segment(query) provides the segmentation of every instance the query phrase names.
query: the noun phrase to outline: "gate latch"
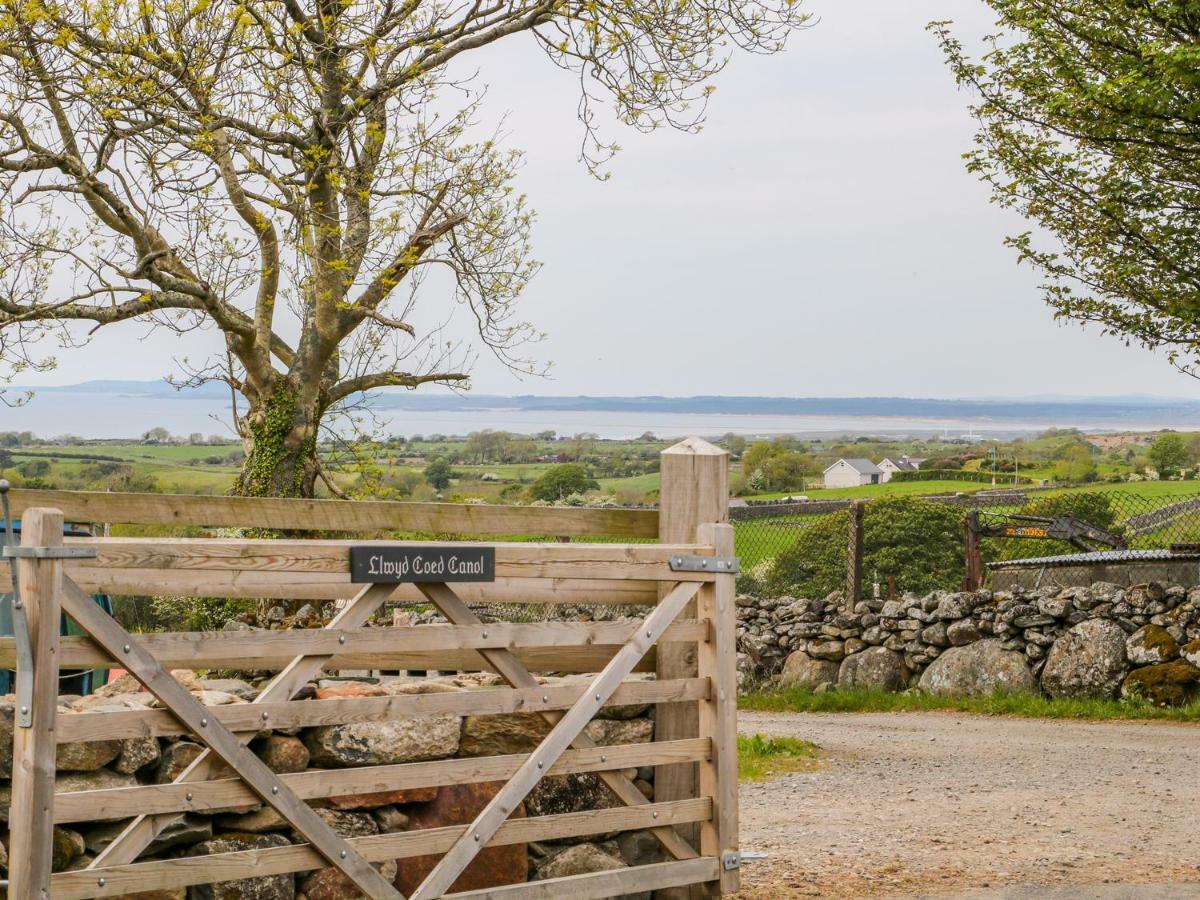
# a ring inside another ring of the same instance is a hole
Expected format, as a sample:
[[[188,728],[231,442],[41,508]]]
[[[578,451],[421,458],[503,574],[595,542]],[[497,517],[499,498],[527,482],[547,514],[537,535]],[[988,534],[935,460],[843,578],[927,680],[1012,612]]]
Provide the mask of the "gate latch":
[[[89,559],[98,557],[98,552],[95,547],[81,546],[23,546],[5,545],[0,550],[0,556],[11,559],[27,558],[38,559]]]
[[[737,557],[715,557],[691,555],[675,555],[670,558],[669,566],[672,572],[712,572],[722,574],[736,574],[740,572],[739,561]]]
[[[737,851],[729,851],[722,853],[721,858],[722,867],[725,871],[740,869],[742,860],[742,854]]]

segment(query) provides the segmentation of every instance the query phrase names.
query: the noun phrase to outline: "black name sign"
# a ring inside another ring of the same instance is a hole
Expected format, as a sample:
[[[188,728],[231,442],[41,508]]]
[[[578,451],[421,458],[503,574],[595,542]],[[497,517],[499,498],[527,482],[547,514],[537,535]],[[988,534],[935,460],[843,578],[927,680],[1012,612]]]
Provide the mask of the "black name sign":
[[[350,547],[351,579],[353,583],[426,583],[449,582],[491,582],[495,580],[495,547],[462,545],[446,546],[379,546]]]

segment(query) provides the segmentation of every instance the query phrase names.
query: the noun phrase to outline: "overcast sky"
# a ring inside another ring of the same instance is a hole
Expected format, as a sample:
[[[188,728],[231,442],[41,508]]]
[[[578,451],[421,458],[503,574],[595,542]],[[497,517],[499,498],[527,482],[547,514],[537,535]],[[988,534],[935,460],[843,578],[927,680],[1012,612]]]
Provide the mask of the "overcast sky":
[[[622,148],[607,183],[596,183],[576,160],[579,138],[574,80],[522,46],[511,45],[487,60],[488,114],[508,113],[509,141],[529,153],[520,184],[539,213],[534,250],[545,266],[524,297],[524,315],[550,334],[534,352],[554,366],[551,380],[518,380],[485,358],[476,366],[475,391],[488,393],[595,394],[885,395],[935,397],[1146,393],[1193,396],[1196,387],[1157,356],[1074,326],[1057,326],[1040,298],[1035,273],[1018,267],[1001,239],[1023,227],[1018,219],[989,205],[986,190],[964,170],[960,155],[969,148],[974,125],[925,25],[932,19],[954,18],[963,37],[987,33],[993,18],[977,0],[805,0],[819,20],[778,57],[737,57],[718,80],[706,128],[700,135],[618,133]],[[172,356],[196,356],[220,346],[216,334],[174,338],[133,327],[105,329],[89,349],[64,353],[48,384],[99,378],[155,378],[172,371]]]

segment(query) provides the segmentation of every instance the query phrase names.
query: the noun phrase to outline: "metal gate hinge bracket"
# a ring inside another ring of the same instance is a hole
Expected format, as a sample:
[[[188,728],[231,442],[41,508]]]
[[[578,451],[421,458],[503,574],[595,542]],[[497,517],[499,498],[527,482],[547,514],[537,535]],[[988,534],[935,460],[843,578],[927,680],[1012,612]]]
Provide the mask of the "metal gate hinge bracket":
[[[728,851],[721,854],[721,858],[722,868],[727,871],[739,869],[741,867],[742,857],[741,853],[736,851]]]
[[[669,561],[669,566],[672,572],[710,572],[722,574],[736,574],[741,572],[738,557],[717,557],[690,555],[673,555]]]
[[[28,558],[37,559],[84,559],[97,558],[98,552],[96,547],[76,546],[11,546],[7,545],[0,549],[0,556],[12,559]]]

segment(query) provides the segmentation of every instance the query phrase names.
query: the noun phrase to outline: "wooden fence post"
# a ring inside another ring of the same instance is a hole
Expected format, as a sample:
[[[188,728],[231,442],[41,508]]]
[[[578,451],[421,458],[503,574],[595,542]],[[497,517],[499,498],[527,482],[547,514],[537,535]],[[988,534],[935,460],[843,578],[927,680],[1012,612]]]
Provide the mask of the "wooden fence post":
[[[860,500],[851,502],[849,522],[846,595],[844,606],[847,611],[852,611],[862,594],[863,550],[863,520],[865,504]]]
[[[697,599],[699,618],[710,623],[710,637],[699,648],[699,674],[711,680],[711,695],[699,705],[701,736],[711,738],[711,760],[700,763],[700,795],[713,797],[713,819],[700,825],[701,855],[723,859],[726,854],[736,854],[739,849],[738,822],[738,752],[737,745],[736,598],[735,575],[723,574],[702,588]],[[734,555],[734,528],[727,524],[704,524],[699,529],[699,542],[712,544],[718,557]],[[740,868],[727,868],[722,864],[719,870],[719,880],[707,886],[712,895],[735,893],[740,888]]]
[[[663,543],[693,544],[701,525],[728,522],[728,453],[704,440],[693,436],[665,450],[660,455],[659,541]],[[699,733],[699,715],[697,703],[662,704],[656,710],[655,741],[695,738]],[[688,799],[698,796],[699,784],[697,764],[658,766],[655,773],[655,802]],[[696,644],[671,642],[658,644],[656,670],[658,679],[697,677],[698,669]],[[695,847],[698,842],[698,830],[695,825],[678,827],[679,833]],[[699,888],[690,891],[686,888],[664,892],[664,896],[678,897],[701,893]],[[684,618],[694,618],[697,614],[694,602],[682,614]]]
[[[49,898],[53,833],[53,805],[56,753],[55,724],[59,679],[60,593],[63,567],[60,560],[25,558],[18,561],[18,585],[28,622],[34,671],[17,670],[17,679],[32,679],[31,727],[14,727],[9,859],[10,877],[8,896],[18,898]],[[23,515],[21,543],[22,547],[41,547],[62,545],[64,514],[54,509],[34,508]]]

